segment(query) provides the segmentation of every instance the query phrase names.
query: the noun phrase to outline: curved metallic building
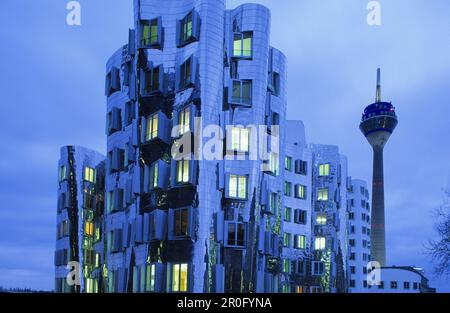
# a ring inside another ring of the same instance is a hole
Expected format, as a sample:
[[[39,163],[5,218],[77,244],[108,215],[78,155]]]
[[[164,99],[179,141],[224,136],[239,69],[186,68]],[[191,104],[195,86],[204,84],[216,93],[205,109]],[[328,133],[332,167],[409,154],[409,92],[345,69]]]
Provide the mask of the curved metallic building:
[[[385,228],[384,186],[383,159],[383,150],[385,145],[396,127],[398,122],[394,106],[390,103],[381,101],[380,70],[378,68],[377,83],[377,91],[376,102],[366,107],[364,111],[360,125],[360,129],[372,147],[373,149],[373,166],[372,195],[371,254],[372,260],[379,262],[382,267],[386,265]]]

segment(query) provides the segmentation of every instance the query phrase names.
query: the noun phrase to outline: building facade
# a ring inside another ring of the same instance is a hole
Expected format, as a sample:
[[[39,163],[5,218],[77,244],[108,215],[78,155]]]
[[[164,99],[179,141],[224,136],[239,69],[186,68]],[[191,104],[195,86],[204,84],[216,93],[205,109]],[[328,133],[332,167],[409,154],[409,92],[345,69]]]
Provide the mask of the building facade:
[[[103,221],[104,174],[104,156],[99,153],[83,147],[73,146],[66,146],[61,148],[61,152],[58,167],[58,192],[56,244],[55,255],[55,292],[96,292],[100,291],[96,276],[101,270],[104,250],[101,232]]]
[[[349,253],[348,257],[349,267],[349,292],[356,293],[364,293],[368,292],[367,273],[367,265],[370,261],[370,232],[371,228],[370,215],[369,193],[366,181],[355,179],[351,179],[350,190],[348,194],[348,241]]]

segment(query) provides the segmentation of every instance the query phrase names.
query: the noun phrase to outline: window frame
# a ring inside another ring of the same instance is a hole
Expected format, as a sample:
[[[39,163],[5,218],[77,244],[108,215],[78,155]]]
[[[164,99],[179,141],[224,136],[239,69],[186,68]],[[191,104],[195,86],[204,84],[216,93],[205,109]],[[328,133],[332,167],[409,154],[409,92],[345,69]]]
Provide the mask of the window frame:
[[[253,31],[245,31],[241,32],[233,32],[232,49],[232,58],[241,59],[252,59],[253,57],[254,40],[253,39]],[[247,40],[250,39],[250,50],[245,50],[245,40]],[[235,43],[239,42],[240,43],[240,47],[238,50]],[[235,53],[238,51],[240,53]]]

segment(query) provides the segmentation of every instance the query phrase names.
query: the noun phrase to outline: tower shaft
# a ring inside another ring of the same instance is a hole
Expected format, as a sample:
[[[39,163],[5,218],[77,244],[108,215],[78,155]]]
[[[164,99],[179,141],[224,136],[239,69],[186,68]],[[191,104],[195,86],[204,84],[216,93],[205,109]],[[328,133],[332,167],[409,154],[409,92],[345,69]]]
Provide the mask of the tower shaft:
[[[372,204],[371,227],[371,259],[380,263],[381,267],[386,265],[385,229],[385,217],[384,194],[384,184],[383,161],[383,146],[373,146],[373,172],[372,195]]]

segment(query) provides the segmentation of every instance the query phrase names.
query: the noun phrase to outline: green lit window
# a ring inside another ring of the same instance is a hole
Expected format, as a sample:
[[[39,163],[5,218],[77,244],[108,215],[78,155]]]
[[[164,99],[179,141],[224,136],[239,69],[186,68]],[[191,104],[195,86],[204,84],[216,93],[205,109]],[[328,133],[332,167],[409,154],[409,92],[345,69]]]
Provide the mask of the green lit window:
[[[328,189],[326,188],[322,188],[324,189],[319,189],[318,191],[317,200],[320,201],[327,201],[328,199]]]
[[[187,107],[178,113],[178,118],[179,134],[182,135],[185,133],[190,131],[190,107]]]
[[[328,163],[326,164],[320,164],[319,167],[319,176],[329,176],[330,172],[330,164]]]
[[[317,250],[324,250],[326,246],[326,238],[324,237],[316,237],[314,243],[314,249]]]
[[[189,182],[189,169],[190,161],[188,160],[178,160],[176,164],[176,182],[179,183],[185,183]]]
[[[175,292],[187,292],[188,290],[188,264],[186,263],[182,263],[180,264],[173,264],[172,267],[172,291]]]
[[[232,103],[237,104],[251,105],[252,103],[252,81],[248,80],[233,80],[232,85]]]
[[[278,175],[279,173],[279,155],[276,153],[272,152],[270,153],[269,162],[270,172],[275,175]]]
[[[153,292],[155,291],[156,271],[156,265],[154,264],[149,264],[151,265],[146,265],[146,279],[145,290],[148,292]]]
[[[306,186],[302,185],[296,185],[295,192],[295,197],[299,199],[306,199]]]
[[[296,238],[294,245],[295,243],[295,248],[298,249],[306,249],[306,236],[302,235],[297,235]]]
[[[192,12],[191,12],[183,18],[181,22],[181,38],[180,38],[182,42],[186,42],[186,41],[190,40],[193,35],[193,27]]]
[[[292,171],[292,158],[287,156],[285,158],[285,170],[290,171]]]
[[[282,265],[283,267],[283,272],[286,273],[290,273],[291,269],[291,264],[289,259],[283,259]]]
[[[149,46],[154,45],[159,43],[158,32],[158,19],[152,19],[154,20],[147,21],[143,21],[142,30],[142,45],[147,46]]]
[[[252,56],[252,33],[250,32],[246,32],[242,33],[234,33],[233,46],[233,57],[251,58]]]
[[[157,113],[153,115],[147,118],[146,141],[148,141],[154,139],[158,136],[158,115]]]
[[[247,197],[247,177],[245,176],[234,175],[230,175],[229,180],[229,197],[233,198],[242,199],[246,199]]]
[[[151,177],[151,182],[150,180],[151,185],[150,187],[154,189],[154,188],[158,188],[158,181],[159,169],[158,162],[154,162],[151,166],[151,171],[150,169]]]
[[[290,247],[291,245],[291,239],[292,235],[289,233],[285,232],[283,235],[283,246],[286,247]]]
[[[316,223],[319,225],[326,225],[327,221],[327,219],[326,214],[322,213],[321,213],[316,216]]]
[[[65,165],[61,165],[63,166],[60,166],[59,171],[59,181],[62,181],[66,179],[67,177],[67,173],[66,171],[67,169]]]
[[[285,211],[284,217],[284,221],[287,222],[291,222],[292,210],[293,209],[289,207],[285,207],[284,213]]]
[[[231,130],[231,148],[233,151],[242,152],[248,152],[249,150],[249,130],[248,128],[236,127],[232,127]]]
[[[84,175],[84,180],[89,182],[94,183],[95,181],[95,169],[94,169],[90,167],[86,166],[85,168]]]

